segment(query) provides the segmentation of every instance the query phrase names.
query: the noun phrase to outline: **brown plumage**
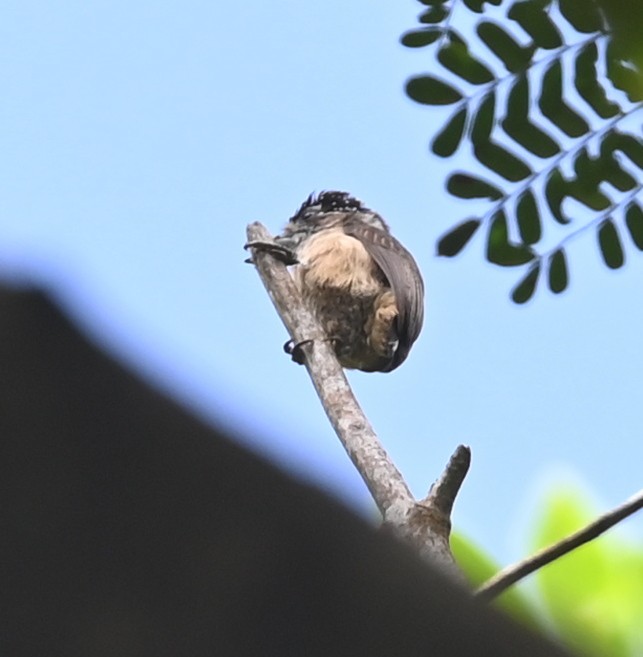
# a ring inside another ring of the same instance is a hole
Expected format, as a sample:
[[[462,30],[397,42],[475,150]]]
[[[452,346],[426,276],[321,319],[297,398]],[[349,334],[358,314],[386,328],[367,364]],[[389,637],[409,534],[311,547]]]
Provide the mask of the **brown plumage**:
[[[424,289],[420,272],[412,256],[390,233],[384,219],[344,192],[324,192],[317,197],[310,196],[290,221],[276,242],[292,251],[297,262],[293,274],[304,299],[314,311],[329,338],[333,341],[339,361],[344,367],[366,371],[392,371],[405,360],[422,327]]]

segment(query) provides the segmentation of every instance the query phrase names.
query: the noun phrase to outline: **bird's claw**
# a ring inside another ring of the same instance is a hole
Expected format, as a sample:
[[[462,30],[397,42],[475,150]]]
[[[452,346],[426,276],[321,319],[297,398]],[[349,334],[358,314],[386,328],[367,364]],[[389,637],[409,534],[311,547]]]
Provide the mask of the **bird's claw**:
[[[305,355],[302,347],[307,344],[314,342],[312,339],[307,339],[299,342],[295,342],[294,340],[289,340],[284,344],[283,348],[286,353],[291,356],[292,360],[296,363],[301,365],[305,363]]]
[[[292,339],[287,341],[283,346],[284,352],[290,355],[293,361],[299,364],[305,364],[305,354],[303,348],[306,345],[314,342],[314,339],[310,338],[311,339],[306,339],[296,342]],[[324,338],[318,338],[318,340],[330,342],[335,349],[339,341],[334,338],[322,337]]]
[[[269,253],[275,258],[288,266],[298,264],[298,261],[293,251],[289,248],[275,242],[256,240],[245,243],[244,249],[255,249],[264,251]],[[245,260],[246,263],[253,263],[252,257]]]

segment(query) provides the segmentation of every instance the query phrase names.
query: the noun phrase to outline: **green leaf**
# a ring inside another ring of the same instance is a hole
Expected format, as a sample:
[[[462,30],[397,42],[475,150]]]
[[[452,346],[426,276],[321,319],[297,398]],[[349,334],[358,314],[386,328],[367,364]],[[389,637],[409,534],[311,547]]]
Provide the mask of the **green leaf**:
[[[526,75],[520,75],[512,87],[508,97],[506,117],[503,119],[502,126],[507,135],[519,144],[535,155],[542,158],[548,158],[558,154],[561,150],[559,144],[540,128],[531,122],[528,115],[530,107],[529,90],[529,83]]]
[[[504,148],[492,142],[485,142],[480,144],[474,145],[474,155],[482,164],[507,180],[511,182],[517,182],[523,180],[533,173],[529,166],[515,155]]]
[[[553,169],[547,178],[545,186],[545,197],[552,214],[557,221],[562,224],[567,224],[571,221],[567,216],[563,214],[562,207],[562,203],[566,197],[568,184],[563,177],[559,169]]]
[[[539,48],[548,49],[558,48],[563,44],[558,29],[547,13],[546,8],[549,3],[539,3],[532,0],[528,0],[514,3],[510,8],[507,16],[516,22],[530,35],[534,42]]]
[[[481,585],[493,576],[500,570],[500,566],[487,554],[479,547],[475,545],[461,534],[454,532],[450,538],[450,545],[452,552],[457,564],[461,567],[471,585],[476,588]]]
[[[432,27],[418,30],[412,30],[405,33],[401,38],[401,42],[404,46],[412,48],[417,48],[426,46],[434,42],[443,34],[442,28]]]
[[[437,134],[432,143],[432,151],[437,155],[441,157],[447,157],[453,154],[457,149],[461,141],[464,131],[467,115],[467,110],[465,106],[451,116],[442,130]]]
[[[604,138],[601,144],[600,155],[603,178],[605,180],[621,191],[629,191],[635,188],[638,182],[629,172],[622,168],[621,164],[614,154],[616,150],[621,150],[619,137],[630,137],[630,135],[621,135],[621,133],[611,133]],[[643,145],[637,142],[639,156],[643,151]]]
[[[599,187],[605,176],[606,171],[601,158],[591,158],[587,150],[584,146],[577,154],[574,160],[574,168],[576,175],[576,179],[568,182],[567,187],[567,194],[592,209],[598,211],[607,209],[611,202],[608,196]]]
[[[568,284],[568,271],[565,253],[563,249],[558,249],[549,257],[549,273],[548,280],[551,291],[557,294],[560,293],[566,289]]]
[[[408,80],[406,87],[406,92],[415,101],[423,104],[434,105],[443,105],[452,104],[462,99],[462,94],[456,89],[447,83],[432,76],[419,76]]]
[[[442,22],[448,14],[448,8],[441,4],[435,4],[429,9],[418,16],[419,23],[430,24],[436,24]]]
[[[637,102],[643,100],[643,88],[639,73],[632,68],[628,60],[628,53],[621,48],[613,39],[608,43],[606,61],[607,74],[610,80],[615,87],[625,92],[630,102]]]
[[[598,54],[597,46],[595,42],[591,42],[582,48],[575,61],[575,85],[580,95],[592,108],[596,114],[602,118],[609,118],[616,115],[620,110],[619,105],[607,99],[605,91],[598,80],[596,65]]]
[[[538,261],[534,265],[530,267],[526,275],[514,288],[511,295],[514,302],[520,304],[527,302],[534,294],[540,270],[540,262]]]
[[[531,60],[534,50],[533,46],[527,47],[523,47],[513,39],[513,37],[498,24],[490,21],[481,21],[477,27],[477,33],[480,38],[489,49],[501,60],[508,71],[514,73],[521,72],[527,68]]]
[[[631,237],[634,243],[639,250],[643,250],[643,211],[638,204],[632,202],[627,208],[625,216],[625,221]]]
[[[514,266],[526,264],[534,260],[536,256],[532,249],[524,245],[519,245],[509,242],[506,216],[503,210],[499,210],[494,215],[492,219],[488,235],[487,250],[487,259],[488,261],[501,266]]]
[[[576,175],[576,179],[569,182],[567,189],[567,193],[588,207],[595,210],[603,210],[610,206],[610,199],[600,190],[599,186],[603,180],[605,175],[605,169],[600,157],[596,158],[591,158],[585,146],[577,152],[574,161],[574,168]]]
[[[438,53],[438,61],[447,69],[456,75],[470,83],[476,85],[488,83],[494,80],[492,72],[483,64],[472,56],[469,51],[465,42],[453,40],[446,46],[441,48]]]
[[[475,198],[488,198],[492,200],[498,200],[504,196],[501,190],[483,179],[479,178],[463,173],[457,173],[450,176],[447,183],[447,189],[451,194],[460,198],[470,199]]]
[[[563,100],[562,75],[562,66],[560,60],[555,60],[548,68],[543,77],[541,95],[539,99],[539,106],[543,114],[547,118],[562,131],[570,137],[579,137],[589,132],[589,124]]]
[[[577,180],[567,183],[567,194],[591,209],[597,211],[606,210],[611,204],[609,197],[600,190],[597,184],[593,185],[588,181],[581,178]]]
[[[612,130],[604,138],[602,146],[611,152],[618,150],[622,152],[634,164],[639,168],[643,170],[643,144],[640,139],[630,134],[620,132],[616,130]]]
[[[464,0],[464,3],[467,8],[477,13],[482,13],[484,9],[484,4],[491,4],[497,6],[501,4],[502,0]]]
[[[476,588],[485,582],[498,572],[499,566],[492,558],[479,547],[459,533],[453,532],[450,538],[450,546],[457,564],[461,568],[471,585]],[[539,615],[522,593],[515,587],[511,587],[494,601],[494,605],[505,612],[519,622],[535,631],[542,631],[542,626],[539,622]]]
[[[495,92],[493,91],[485,95],[476,112],[471,131],[471,140],[473,144],[478,144],[482,142],[488,142],[493,128],[495,112]]]
[[[599,245],[605,264],[612,269],[620,268],[624,263],[624,254],[618,233],[615,224],[611,219],[608,219],[600,224],[598,233]]]
[[[620,163],[612,153],[604,152],[604,144],[601,145],[601,155],[600,162],[603,179],[608,182],[621,192],[629,191],[634,189],[638,183],[636,179],[621,167]]]
[[[481,224],[480,219],[469,219],[452,229],[439,239],[437,251],[440,256],[452,257],[458,254],[468,242]]]
[[[588,33],[600,31],[603,27],[603,23],[597,5],[591,0],[559,0],[559,9],[567,21],[579,32]]]
[[[533,192],[529,189],[520,195],[516,208],[516,213],[520,235],[523,242],[527,244],[533,244],[539,241],[541,237],[541,219],[537,203]]]
[[[575,654],[599,657],[632,657],[643,654],[643,638],[640,631],[640,620],[643,616],[643,553],[640,547],[631,547],[615,537],[614,533],[608,533],[574,551],[537,572],[536,579],[549,615],[559,636]],[[595,518],[598,514],[577,491],[567,487],[554,490],[545,503],[540,505],[542,517],[535,522],[537,541],[533,547],[537,549],[559,541]]]

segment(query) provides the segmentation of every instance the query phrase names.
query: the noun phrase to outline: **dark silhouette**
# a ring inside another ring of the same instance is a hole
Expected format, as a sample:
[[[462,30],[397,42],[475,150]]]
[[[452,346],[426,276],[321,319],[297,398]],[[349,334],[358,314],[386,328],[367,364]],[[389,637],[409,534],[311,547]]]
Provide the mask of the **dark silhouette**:
[[[0,290],[0,602],[0,650],[4,656],[130,657],[233,656],[457,656],[466,655],[555,657],[564,653],[479,604],[392,539],[378,532],[320,493],[289,478],[235,444],[220,431],[206,426],[126,371],[86,341],[42,293]]]

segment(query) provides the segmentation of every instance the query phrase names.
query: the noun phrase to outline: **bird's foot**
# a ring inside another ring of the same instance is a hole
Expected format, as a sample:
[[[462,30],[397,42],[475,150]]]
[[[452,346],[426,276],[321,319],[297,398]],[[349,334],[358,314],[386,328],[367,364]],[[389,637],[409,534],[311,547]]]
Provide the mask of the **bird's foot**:
[[[315,341],[312,338],[310,339],[306,339],[296,343],[294,340],[290,340],[285,343],[283,347],[284,351],[289,355],[290,355],[293,361],[300,365],[305,363],[305,354],[302,347]],[[329,342],[334,346],[337,342],[335,338],[321,338],[321,340]]]
[[[276,242],[256,240],[245,243],[244,248],[245,250],[252,249],[261,250],[269,253],[278,260],[289,266],[292,265],[298,264],[298,261],[293,251],[289,248]],[[249,258],[244,261],[249,264],[254,262],[252,258]]]
[[[291,356],[292,360],[296,363],[302,365],[305,363],[305,355],[302,347],[313,342],[313,339],[308,339],[297,342],[291,339],[286,342],[283,347],[285,353]]]

